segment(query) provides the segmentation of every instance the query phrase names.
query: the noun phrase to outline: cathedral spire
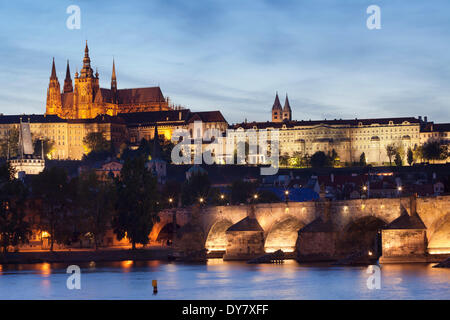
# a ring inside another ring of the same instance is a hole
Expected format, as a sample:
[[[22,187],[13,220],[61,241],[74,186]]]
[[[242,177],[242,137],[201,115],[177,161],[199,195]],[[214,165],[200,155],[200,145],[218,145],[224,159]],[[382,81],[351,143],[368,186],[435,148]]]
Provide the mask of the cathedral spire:
[[[283,111],[283,120],[291,121],[292,119],[292,112],[289,101],[287,93],[286,92],[286,97],[284,106]]]
[[[289,104],[289,102],[287,93],[286,92],[286,97],[284,106],[283,111],[286,112],[291,112],[290,102]]]
[[[113,103],[117,103],[117,82],[115,68],[115,62],[113,57],[112,75],[111,80],[111,85],[112,97]]]
[[[55,60],[53,56],[52,68],[51,75],[50,79],[53,80],[57,80],[56,69],[55,64]]]
[[[73,91],[73,87],[72,80],[70,74],[69,60],[67,60],[66,76],[64,81],[64,85],[63,92],[66,93],[71,92]]]
[[[83,61],[83,67],[81,70],[81,76],[82,78],[91,77],[92,79],[93,75],[93,71],[91,67],[91,61],[89,55],[89,50],[88,45],[86,40],[86,42],[85,53]]]
[[[278,110],[282,110],[281,104],[279,98],[278,93],[277,91],[274,103],[272,109],[273,110],[277,109]]]
[[[117,83],[115,67],[115,62],[113,57],[112,75],[111,82],[111,89],[116,89],[117,91]]]

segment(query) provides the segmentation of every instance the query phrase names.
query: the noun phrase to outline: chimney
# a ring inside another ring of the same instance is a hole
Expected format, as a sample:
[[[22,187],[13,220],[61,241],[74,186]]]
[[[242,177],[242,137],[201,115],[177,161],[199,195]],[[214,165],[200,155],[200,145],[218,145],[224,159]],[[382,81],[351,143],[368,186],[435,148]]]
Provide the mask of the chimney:
[[[419,121],[422,122],[422,116],[418,116]]]
[[[424,116],[424,121],[426,125],[427,123],[427,116]]]

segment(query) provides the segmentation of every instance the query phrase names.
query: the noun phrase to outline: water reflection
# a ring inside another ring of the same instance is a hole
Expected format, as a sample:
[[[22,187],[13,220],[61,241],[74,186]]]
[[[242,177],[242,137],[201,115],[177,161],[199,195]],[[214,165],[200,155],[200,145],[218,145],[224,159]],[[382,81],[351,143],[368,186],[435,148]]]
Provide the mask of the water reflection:
[[[450,299],[450,270],[433,268],[428,264],[382,265],[381,270],[381,290],[370,290],[367,286],[367,280],[370,275],[365,267],[333,267],[322,264],[301,265],[294,261],[287,261],[283,264],[273,264],[251,265],[239,262],[224,262],[220,259],[214,259],[205,264],[166,263],[159,261],[130,261],[79,264],[82,271],[82,290],[67,290],[66,285],[68,264],[0,265],[0,285],[12,290],[0,290],[0,299],[226,299]],[[151,281],[158,280],[158,295],[153,296]]]

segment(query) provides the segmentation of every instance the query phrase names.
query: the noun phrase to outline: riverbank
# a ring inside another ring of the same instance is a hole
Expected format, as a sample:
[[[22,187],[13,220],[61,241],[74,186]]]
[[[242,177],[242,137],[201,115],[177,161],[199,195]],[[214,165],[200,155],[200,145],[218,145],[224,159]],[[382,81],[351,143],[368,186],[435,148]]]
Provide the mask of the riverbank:
[[[101,249],[96,251],[92,250],[62,251],[58,251],[14,252],[4,254],[0,254],[0,264],[20,264],[41,263],[45,262],[50,263],[64,263],[87,262],[105,262],[131,260],[136,261],[159,260],[168,261],[168,255],[173,252],[171,248],[159,247],[151,247],[151,248],[131,250],[132,249]]]

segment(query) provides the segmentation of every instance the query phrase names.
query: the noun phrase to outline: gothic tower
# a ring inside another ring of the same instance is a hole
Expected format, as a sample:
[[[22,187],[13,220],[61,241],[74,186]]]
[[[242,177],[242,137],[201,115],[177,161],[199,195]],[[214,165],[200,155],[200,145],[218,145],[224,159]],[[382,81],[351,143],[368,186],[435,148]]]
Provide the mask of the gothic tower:
[[[276,93],[276,95],[274,103],[272,109],[272,122],[282,122],[282,114],[283,112],[280,101],[279,100],[278,93]]]
[[[46,110],[46,114],[55,114],[59,115],[62,110],[62,106],[60,86],[56,73],[55,62],[54,57],[53,59],[52,68],[50,80],[49,85],[47,92]]]
[[[93,104],[95,95],[99,89],[99,84],[98,73],[94,74],[90,64],[89,49],[86,40],[85,55],[83,61],[83,66],[80,72],[80,75],[75,77],[74,107],[75,111],[75,118],[84,119],[93,117],[98,114],[103,112],[96,112],[96,110],[93,110]]]
[[[291,121],[292,119],[292,111],[289,102],[287,93],[286,95],[285,104],[283,108],[283,121],[288,120],[286,121]]]
[[[112,76],[111,81],[111,87],[112,101],[113,103],[117,103],[117,82],[115,68],[115,62],[113,58]]]
[[[70,72],[69,61],[67,60],[66,76],[64,82],[63,92],[66,93],[72,92],[73,91],[73,87],[72,80],[70,74]]]

